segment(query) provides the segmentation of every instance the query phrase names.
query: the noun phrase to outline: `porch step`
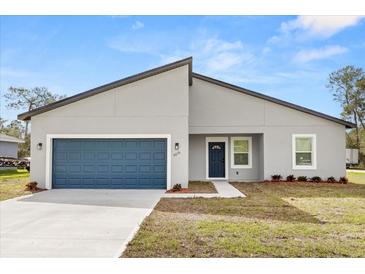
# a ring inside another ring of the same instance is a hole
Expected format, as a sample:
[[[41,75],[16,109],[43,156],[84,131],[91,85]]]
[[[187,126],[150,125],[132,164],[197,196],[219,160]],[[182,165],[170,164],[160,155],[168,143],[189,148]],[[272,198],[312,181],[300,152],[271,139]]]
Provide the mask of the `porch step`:
[[[223,181],[212,181],[219,195],[219,197],[224,198],[247,197],[245,195],[234,187],[227,181],[221,180]]]

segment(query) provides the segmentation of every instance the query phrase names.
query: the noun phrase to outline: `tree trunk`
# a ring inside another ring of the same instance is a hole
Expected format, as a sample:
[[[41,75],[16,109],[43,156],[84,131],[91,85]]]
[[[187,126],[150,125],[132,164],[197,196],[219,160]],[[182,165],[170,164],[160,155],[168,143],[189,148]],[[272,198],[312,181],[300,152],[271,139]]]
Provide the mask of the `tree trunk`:
[[[365,131],[365,125],[363,120],[359,118],[359,121],[364,131]]]
[[[28,134],[29,120],[26,120],[25,123],[25,133],[24,140],[25,138]],[[32,110],[33,109],[33,105],[31,102],[28,107],[28,112]]]
[[[356,145],[359,150],[360,148],[360,144],[359,129],[357,116],[356,111],[353,111],[354,121],[354,122],[356,125]]]
[[[25,123],[25,129],[24,140],[25,138],[28,134],[28,130],[29,120],[26,120]]]

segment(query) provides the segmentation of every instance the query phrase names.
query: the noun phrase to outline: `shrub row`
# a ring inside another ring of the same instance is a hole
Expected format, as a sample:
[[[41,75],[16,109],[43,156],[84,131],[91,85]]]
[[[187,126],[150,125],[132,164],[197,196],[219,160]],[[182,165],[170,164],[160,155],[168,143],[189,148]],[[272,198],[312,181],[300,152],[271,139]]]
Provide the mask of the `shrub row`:
[[[306,176],[298,176],[298,178],[297,178],[293,175],[288,175],[286,178],[286,180],[282,180],[283,177],[279,174],[275,174],[271,176],[271,181],[274,182],[284,181],[288,182],[292,182],[296,181],[301,182],[312,182],[319,183],[323,182],[332,183],[337,183],[346,184],[348,183],[348,179],[345,177],[340,177],[338,181],[332,176],[327,178],[328,179],[324,180],[321,177],[317,176],[316,176],[309,178]]]
[[[10,159],[6,158],[0,157],[0,167],[15,167],[19,169],[22,169],[27,168],[30,166],[30,162],[27,160]]]

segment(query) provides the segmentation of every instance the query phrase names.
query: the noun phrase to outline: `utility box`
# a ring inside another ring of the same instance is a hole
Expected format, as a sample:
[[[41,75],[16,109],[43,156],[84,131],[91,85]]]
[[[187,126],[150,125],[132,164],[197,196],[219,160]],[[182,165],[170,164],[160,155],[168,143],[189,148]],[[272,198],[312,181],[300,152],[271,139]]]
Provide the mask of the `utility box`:
[[[346,164],[349,165],[357,165],[359,162],[359,150],[357,149],[346,149]]]

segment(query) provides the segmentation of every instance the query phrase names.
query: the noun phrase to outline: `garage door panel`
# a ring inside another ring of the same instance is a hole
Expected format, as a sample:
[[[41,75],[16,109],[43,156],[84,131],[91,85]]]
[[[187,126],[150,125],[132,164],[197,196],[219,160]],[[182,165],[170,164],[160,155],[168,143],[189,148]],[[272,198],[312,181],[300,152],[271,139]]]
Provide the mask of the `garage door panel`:
[[[166,148],[167,144],[166,139],[53,139],[53,147],[52,182],[54,188],[146,188],[166,188],[167,173],[166,170],[167,157]]]
[[[153,155],[153,159],[156,160],[162,160],[166,159],[166,154],[162,152],[155,152]]]
[[[128,160],[137,160],[138,156],[139,155],[135,152],[126,152],[125,155],[125,159]]]
[[[111,155],[111,159],[114,160],[123,160],[123,153],[121,152],[112,152]]]
[[[140,144],[142,149],[153,149],[154,147],[154,142],[150,140],[151,141],[147,141],[147,140],[145,141],[141,141],[141,142]]]
[[[83,169],[84,173],[95,173],[96,171],[96,167],[94,165],[90,165],[86,164],[83,166]]]
[[[112,175],[116,173],[123,173],[123,166],[122,164],[120,165],[112,165],[111,168]]]
[[[151,152],[140,152],[139,155],[139,159],[142,160],[151,160],[152,156],[151,158]]]

